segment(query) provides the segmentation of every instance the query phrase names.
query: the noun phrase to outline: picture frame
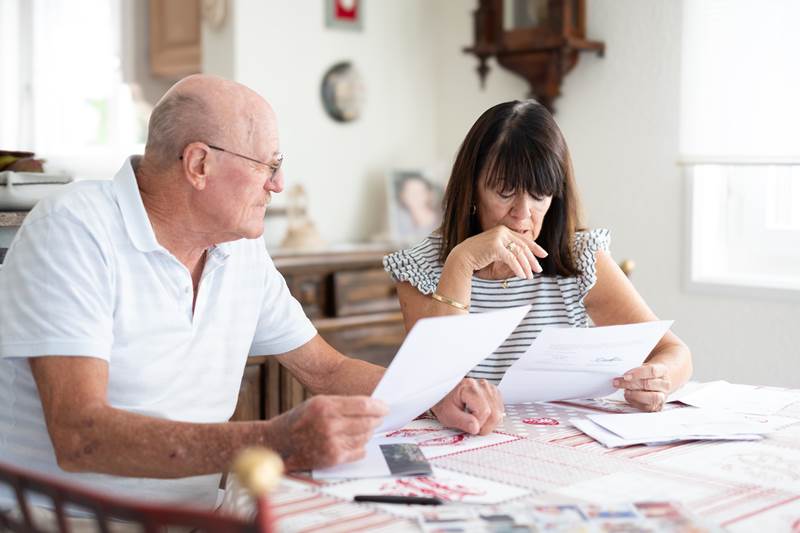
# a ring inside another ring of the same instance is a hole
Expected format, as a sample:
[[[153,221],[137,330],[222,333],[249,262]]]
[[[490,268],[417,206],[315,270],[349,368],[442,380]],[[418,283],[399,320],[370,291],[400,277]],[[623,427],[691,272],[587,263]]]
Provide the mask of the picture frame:
[[[350,31],[361,31],[363,27],[363,0],[323,0],[325,4],[325,28],[352,30]]]
[[[387,198],[387,211],[389,236],[392,242],[403,245],[412,244],[420,241],[439,228],[442,218],[442,209],[443,187],[424,171],[413,169],[397,169],[388,173],[386,186]]]

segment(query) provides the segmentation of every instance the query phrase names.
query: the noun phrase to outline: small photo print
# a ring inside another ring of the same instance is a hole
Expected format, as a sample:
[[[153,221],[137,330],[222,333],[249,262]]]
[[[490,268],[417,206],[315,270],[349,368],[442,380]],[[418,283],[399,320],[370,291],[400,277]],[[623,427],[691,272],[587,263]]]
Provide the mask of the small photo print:
[[[420,241],[439,227],[442,219],[442,211],[441,206],[443,194],[442,186],[436,183],[421,171],[415,170],[397,170],[389,174],[387,185],[388,203],[389,229],[393,241],[400,244],[411,244]]]
[[[432,475],[431,465],[426,459],[418,445],[409,443],[400,443],[398,444],[381,444],[380,448],[392,475],[397,476],[423,476]]]

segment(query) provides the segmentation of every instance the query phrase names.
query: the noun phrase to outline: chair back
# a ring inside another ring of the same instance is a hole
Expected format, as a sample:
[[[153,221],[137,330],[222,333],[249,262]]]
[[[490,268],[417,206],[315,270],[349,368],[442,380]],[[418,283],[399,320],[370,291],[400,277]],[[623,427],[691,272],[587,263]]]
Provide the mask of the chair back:
[[[61,533],[70,533],[70,517],[67,513],[67,508],[77,508],[90,519],[96,521],[96,530],[102,533],[114,531],[114,524],[122,521],[139,525],[142,532],[149,533],[162,533],[169,527],[178,527],[211,533],[273,533],[273,523],[266,492],[255,494],[257,513],[254,521],[248,522],[241,518],[207,510],[148,503],[101,494],[90,489],[76,486],[26,470],[0,463],[0,487],[9,487],[16,494],[17,511],[0,512],[0,530],[21,533],[51,533],[54,527]],[[30,499],[33,494],[52,499],[52,511],[56,524],[43,524],[41,520],[36,520]]]

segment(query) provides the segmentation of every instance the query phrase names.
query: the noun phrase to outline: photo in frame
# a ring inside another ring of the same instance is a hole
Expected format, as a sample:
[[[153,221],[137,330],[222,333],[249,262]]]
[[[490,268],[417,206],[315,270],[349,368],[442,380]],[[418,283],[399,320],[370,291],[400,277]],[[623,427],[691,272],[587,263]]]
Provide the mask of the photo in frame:
[[[392,241],[399,244],[413,244],[423,239],[439,227],[442,219],[442,206],[443,188],[422,171],[418,170],[394,170],[388,174],[387,187],[387,209],[389,233]]]
[[[331,28],[358,31],[362,30],[363,8],[363,0],[323,0],[325,4],[325,28]]]

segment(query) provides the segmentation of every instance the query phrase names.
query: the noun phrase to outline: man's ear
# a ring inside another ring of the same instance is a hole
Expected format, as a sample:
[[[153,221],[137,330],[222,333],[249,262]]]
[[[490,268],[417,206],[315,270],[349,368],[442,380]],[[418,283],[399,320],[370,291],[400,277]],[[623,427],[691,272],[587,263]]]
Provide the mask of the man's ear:
[[[210,151],[207,145],[199,142],[195,142],[187,145],[184,149],[181,160],[185,179],[197,190],[203,190],[206,186],[209,173],[209,161],[208,156]]]

